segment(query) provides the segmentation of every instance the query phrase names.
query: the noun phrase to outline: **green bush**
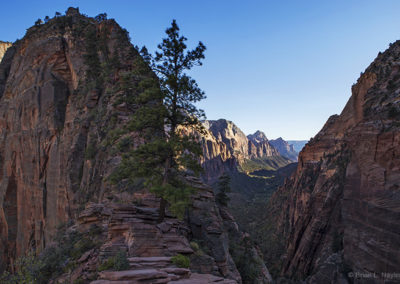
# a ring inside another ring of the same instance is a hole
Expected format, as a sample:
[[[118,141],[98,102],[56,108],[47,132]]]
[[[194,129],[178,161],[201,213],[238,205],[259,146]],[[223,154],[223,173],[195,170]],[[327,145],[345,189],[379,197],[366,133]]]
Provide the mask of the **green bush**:
[[[109,258],[101,264],[99,265],[98,270],[99,271],[109,270],[118,271],[127,270],[130,268],[129,261],[128,261],[126,253],[122,251],[120,251],[114,256]]]
[[[194,241],[190,242],[190,245],[192,249],[196,252],[200,249],[199,245]]]
[[[42,275],[40,274],[43,264],[42,262],[37,260],[32,254],[23,257],[19,257],[14,265],[14,269],[16,269],[16,273],[12,274],[6,271],[0,275],[0,283],[7,284],[23,283],[26,284],[43,283]]]
[[[91,239],[87,238],[84,237],[75,243],[71,252],[71,256],[73,259],[77,259],[81,257],[85,252],[95,247],[95,244]]]
[[[65,272],[71,271],[76,268],[77,264],[76,260],[80,258],[82,254],[91,249],[96,247],[96,243],[92,239],[99,230],[98,228],[92,228],[87,236],[77,231],[66,233],[65,226],[59,228],[55,238],[57,245],[46,248],[40,255],[35,256],[32,254],[19,258],[16,262],[14,266],[15,273],[13,274],[6,272],[0,276],[0,283],[11,284],[11,283],[42,284],[48,283],[50,279],[53,279],[61,274]]]
[[[181,268],[189,268],[190,266],[190,261],[188,257],[181,254],[176,255],[171,258],[172,263]]]

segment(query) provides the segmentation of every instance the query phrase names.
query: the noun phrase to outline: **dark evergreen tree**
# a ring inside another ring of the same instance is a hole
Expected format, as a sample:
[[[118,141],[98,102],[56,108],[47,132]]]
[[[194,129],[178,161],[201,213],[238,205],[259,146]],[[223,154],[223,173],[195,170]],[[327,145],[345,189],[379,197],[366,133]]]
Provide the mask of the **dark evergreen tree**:
[[[160,198],[160,222],[164,219],[167,203],[172,212],[179,217],[183,217],[184,213],[194,189],[185,182],[184,174],[198,174],[201,169],[199,159],[202,153],[201,146],[196,140],[194,133],[204,130],[198,118],[204,117],[204,112],[196,108],[195,103],[205,98],[205,94],[198,86],[195,80],[185,73],[193,67],[202,65],[201,61],[204,57],[205,46],[200,42],[195,49],[187,51],[186,38],[179,34],[179,28],[174,19],[171,26],[166,31],[167,36],[158,47],[159,51],[153,56],[148,53],[146,48],[142,48],[141,52],[144,63],[148,64],[158,77],[148,77],[139,79],[140,74],[128,74],[122,84],[127,93],[125,99],[135,110],[129,125],[129,130],[139,133],[146,143],[142,144],[124,155],[121,165],[113,177],[114,181],[123,178],[128,178],[132,183],[139,178],[143,178],[147,187]],[[141,92],[134,97],[129,94],[133,83]]]
[[[95,18],[96,21],[100,23],[101,22],[105,20],[107,20],[107,14],[105,13],[100,13],[102,14],[98,14]]]
[[[224,206],[227,206],[230,199],[229,198],[227,194],[227,193],[231,192],[230,181],[230,176],[225,173],[219,177],[218,184],[218,192],[216,196],[216,201],[220,204]]]

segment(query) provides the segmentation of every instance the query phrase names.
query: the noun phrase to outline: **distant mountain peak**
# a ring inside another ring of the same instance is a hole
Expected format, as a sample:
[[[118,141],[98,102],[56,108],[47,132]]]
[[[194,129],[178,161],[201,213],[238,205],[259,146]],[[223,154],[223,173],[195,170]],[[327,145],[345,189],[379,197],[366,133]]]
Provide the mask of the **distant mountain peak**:
[[[264,132],[263,132],[259,130],[258,130],[253,134],[251,134],[247,136],[248,139],[254,142],[261,143],[259,142],[264,142],[268,141],[267,137]]]
[[[270,144],[277,149],[280,154],[294,161],[298,161],[297,160],[298,153],[295,150],[293,146],[294,145],[291,145],[285,140],[281,137],[278,138],[273,140],[270,140]]]

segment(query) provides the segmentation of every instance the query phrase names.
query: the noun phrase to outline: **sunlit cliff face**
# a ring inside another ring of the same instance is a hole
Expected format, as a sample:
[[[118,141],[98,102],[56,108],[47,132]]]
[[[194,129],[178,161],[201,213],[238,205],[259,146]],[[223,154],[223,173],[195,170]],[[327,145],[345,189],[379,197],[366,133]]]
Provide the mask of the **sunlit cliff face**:
[[[12,44],[9,42],[4,42],[0,41],[0,61],[1,61],[6,51]]]

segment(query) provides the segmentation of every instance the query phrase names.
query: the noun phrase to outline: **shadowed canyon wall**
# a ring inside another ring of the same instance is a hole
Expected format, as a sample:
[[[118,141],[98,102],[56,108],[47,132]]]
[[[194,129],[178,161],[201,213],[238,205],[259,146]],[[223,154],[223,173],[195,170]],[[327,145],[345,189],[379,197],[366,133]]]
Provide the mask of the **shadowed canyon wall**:
[[[349,272],[367,273],[376,272],[379,277],[383,279],[381,273],[395,273],[400,266],[399,246],[400,242],[400,117],[400,42],[395,42],[385,53],[380,53],[373,63],[367,68],[352,88],[352,95],[341,114],[330,117],[322,129],[305,147],[300,153],[297,171],[274,195],[270,202],[271,222],[276,231],[276,236],[285,240],[284,256],[281,271],[282,275],[296,279],[306,279],[313,283],[329,279],[333,284],[339,281],[352,281],[364,283],[365,279],[350,279]],[[379,280],[369,279],[373,282]]]
[[[75,218],[77,210],[90,200],[97,200],[106,191],[104,179],[114,167],[116,161],[107,148],[100,149],[109,135],[111,130],[124,124],[129,111],[124,105],[115,105],[119,94],[108,92],[119,79],[122,72],[129,70],[135,60],[142,60],[131,44],[125,31],[112,20],[99,22],[81,15],[74,9],[69,9],[66,16],[52,19],[48,24],[33,27],[28,30],[26,36],[8,49],[0,66],[0,238],[0,251],[4,252],[1,256],[0,267],[4,268],[4,263],[10,261],[30,250],[42,250],[51,239],[59,225]],[[106,75],[98,73],[102,80],[97,82],[92,71],[102,64],[109,67],[110,73]],[[114,68],[109,60],[112,56],[123,59],[124,63]],[[94,60],[90,63],[87,58],[94,55]]]

